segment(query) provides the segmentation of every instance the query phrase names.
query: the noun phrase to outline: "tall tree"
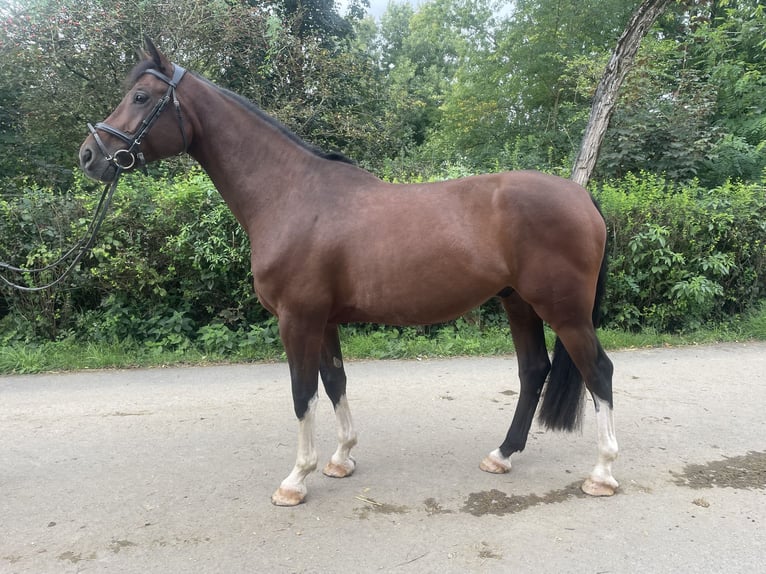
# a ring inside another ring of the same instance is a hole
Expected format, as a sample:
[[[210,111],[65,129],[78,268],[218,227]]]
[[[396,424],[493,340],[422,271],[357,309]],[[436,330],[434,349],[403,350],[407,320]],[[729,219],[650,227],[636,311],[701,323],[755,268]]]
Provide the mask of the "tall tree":
[[[586,186],[596,165],[600,148],[616,103],[619,89],[627,73],[630,69],[641,41],[657,18],[672,0],[645,0],[636,10],[619,40],[596,91],[589,119],[578,154],[574,162],[571,178],[581,185]]]
[[[729,2],[689,0],[675,4],[664,13],[650,35],[645,38],[637,55],[634,68],[627,77],[603,144],[597,168],[598,177],[619,177],[629,172],[654,171],[675,180],[697,179],[707,186],[719,185],[728,179],[761,180],[766,161],[766,42],[766,7],[755,0]]]
[[[433,132],[431,142],[444,154],[483,169],[492,169],[497,166],[550,168],[569,162],[576,150],[575,137],[585,126],[590,86],[596,82],[595,70],[605,57],[621,30],[627,16],[624,0],[519,0],[514,2],[508,15],[484,26],[484,42],[470,44],[469,54],[460,61],[442,106],[440,122]]]
[[[387,10],[380,20],[379,64],[387,74],[389,89],[403,98],[404,107],[403,111],[411,128],[412,140],[417,145],[424,143],[432,129],[438,124],[442,106],[455,78],[456,71],[471,50],[471,45],[483,41],[491,14],[492,0],[431,0],[420,5],[416,12],[409,4],[390,3]]]

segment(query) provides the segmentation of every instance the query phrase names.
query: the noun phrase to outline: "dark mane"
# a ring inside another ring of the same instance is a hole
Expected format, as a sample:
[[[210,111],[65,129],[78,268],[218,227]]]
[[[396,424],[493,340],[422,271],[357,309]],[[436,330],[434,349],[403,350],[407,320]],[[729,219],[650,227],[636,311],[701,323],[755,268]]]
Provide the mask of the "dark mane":
[[[194,76],[211,86],[272,126],[276,128],[293,142],[320,158],[351,164],[355,164],[355,162],[340,152],[326,152],[302,139],[277,120],[270,116],[249,100],[231,91],[216,85],[198,74],[194,73]],[[150,69],[156,69],[155,61],[146,59],[137,64],[129,74],[126,82],[128,89],[133,86],[138,79]]]
[[[325,152],[316,146],[305,141],[276,119],[267,114],[251,101],[229,90],[222,88],[195,74],[198,77],[216,89],[230,99],[231,99],[272,126],[276,128],[292,141],[315,155],[324,159],[346,163],[354,164],[354,161],[339,152]]]

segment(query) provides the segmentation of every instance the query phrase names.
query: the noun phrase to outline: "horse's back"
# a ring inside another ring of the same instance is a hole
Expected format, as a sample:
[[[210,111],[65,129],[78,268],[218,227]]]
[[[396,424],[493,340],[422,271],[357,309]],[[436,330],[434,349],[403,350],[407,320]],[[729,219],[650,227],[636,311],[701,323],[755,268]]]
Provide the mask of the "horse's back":
[[[535,172],[507,172],[419,185],[383,185],[380,189],[368,190],[345,205],[344,223],[333,226],[327,261],[334,271],[335,301],[343,301],[337,319],[360,321],[406,323],[433,323],[453,318],[509,287],[521,292],[537,290],[546,277],[564,282],[569,269],[589,273],[600,265],[605,235],[603,222],[587,191],[571,181]]]

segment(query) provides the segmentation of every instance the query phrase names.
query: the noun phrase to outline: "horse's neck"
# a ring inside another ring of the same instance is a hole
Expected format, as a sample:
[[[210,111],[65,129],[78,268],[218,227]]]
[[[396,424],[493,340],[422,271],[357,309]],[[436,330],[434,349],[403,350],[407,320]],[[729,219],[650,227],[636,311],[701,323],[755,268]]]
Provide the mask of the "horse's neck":
[[[247,229],[256,216],[261,215],[271,206],[277,204],[287,189],[295,187],[295,179],[311,170],[310,164],[318,159],[263,118],[241,106],[211,86],[201,82],[199,92],[192,97],[195,129],[193,144],[189,151],[205,170],[239,221]]]

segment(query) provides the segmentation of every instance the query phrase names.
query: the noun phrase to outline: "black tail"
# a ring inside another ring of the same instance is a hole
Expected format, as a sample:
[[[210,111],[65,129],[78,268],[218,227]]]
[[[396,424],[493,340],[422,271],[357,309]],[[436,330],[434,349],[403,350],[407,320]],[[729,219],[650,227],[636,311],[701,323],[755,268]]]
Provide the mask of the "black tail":
[[[540,421],[548,428],[555,430],[571,431],[579,427],[581,420],[584,391],[584,386],[582,376],[558,336],[555,342],[551,368],[539,415]],[[599,326],[601,310],[601,302],[604,296],[607,270],[607,256],[606,248],[599,273],[592,317],[594,327]]]

